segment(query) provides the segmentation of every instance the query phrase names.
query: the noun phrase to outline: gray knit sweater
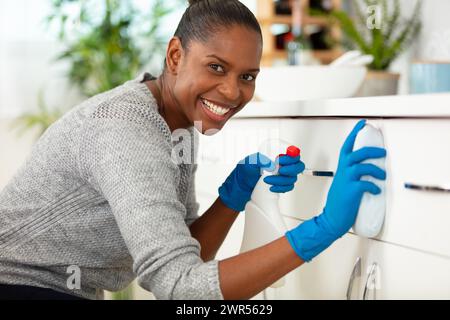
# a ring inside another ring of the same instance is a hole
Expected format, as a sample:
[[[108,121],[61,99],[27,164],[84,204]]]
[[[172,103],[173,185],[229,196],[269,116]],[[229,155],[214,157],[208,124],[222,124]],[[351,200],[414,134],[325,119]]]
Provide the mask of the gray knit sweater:
[[[151,292],[159,299],[223,299],[219,284],[217,261],[203,262],[200,257],[200,245],[191,235],[188,227],[197,217],[198,204],[195,199],[194,180],[195,164],[176,164],[170,156],[174,145],[169,128],[158,112],[155,99],[142,81],[150,76],[145,74],[112,90],[89,99],[73,109],[49,128],[33,147],[31,155],[0,194],[0,283],[29,285],[48,288],[78,296],[93,299],[103,297],[103,289],[113,291],[124,289],[136,276],[140,285]],[[77,267],[80,272],[79,290],[73,277]]]

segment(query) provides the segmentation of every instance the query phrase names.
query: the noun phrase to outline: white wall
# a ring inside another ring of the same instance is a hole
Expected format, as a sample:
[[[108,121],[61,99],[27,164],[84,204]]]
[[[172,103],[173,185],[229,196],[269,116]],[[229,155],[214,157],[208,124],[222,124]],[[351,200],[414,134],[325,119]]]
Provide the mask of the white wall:
[[[400,95],[409,93],[409,71],[410,63],[419,60],[429,60],[450,61],[450,20],[447,13],[450,12],[450,1],[446,0],[418,0],[422,2],[422,29],[419,37],[407,51],[399,57],[399,59],[392,64],[392,70],[401,73],[402,76],[400,81],[399,90]],[[403,17],[410,17],[415,5],[416,1],[412,0],[401,0],[402,10]]]
[[[421,35],[415,46],[416,58],[423,60],[450,60],[450,20],[449,16],[450,10],[450,1],[446,0],[423,0],[423,11],[422,15],[423,19],[423,27]],[[409,7],[413,6],[413,1],[409,0],[404,4]]]
[[[60,107],[62,102],[68,102],[68,97],[75,97],[76,93],[70,90],[64,75],[66,67],[63,63],[53,61],[62,48],[54,39],[51,33],[47,32],[43,24],[43,18],[47,15],[49,7],[49,1],[41,0],[16,0],[14,1],[0,1],[0,116],[16,116],[24,111],[33,110],[37,105],[37,97],[40,90],[44,91],[47,104],[53,107]]]

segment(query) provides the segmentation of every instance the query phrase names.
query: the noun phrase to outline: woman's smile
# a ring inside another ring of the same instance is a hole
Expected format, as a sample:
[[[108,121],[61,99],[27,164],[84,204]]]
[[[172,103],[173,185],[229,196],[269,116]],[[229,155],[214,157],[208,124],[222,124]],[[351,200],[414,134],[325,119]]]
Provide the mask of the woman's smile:
[[[204,114],[209,118],[215,122],[222,122],[224,121],[232,115],[232,109],[236,108],[236,106],[232,106],[226,105],[200,97],[199,101],[200,103],[201,108]]]

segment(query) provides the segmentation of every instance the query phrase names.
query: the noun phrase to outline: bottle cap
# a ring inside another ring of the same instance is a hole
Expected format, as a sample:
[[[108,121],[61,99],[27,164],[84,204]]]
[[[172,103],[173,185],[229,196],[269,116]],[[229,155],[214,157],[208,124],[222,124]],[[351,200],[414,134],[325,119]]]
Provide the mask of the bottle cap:
[[[301,151],[300,150],[298,147],[292,145],[288,147],[286,153],[288,156],[295,157],[299,156]]]

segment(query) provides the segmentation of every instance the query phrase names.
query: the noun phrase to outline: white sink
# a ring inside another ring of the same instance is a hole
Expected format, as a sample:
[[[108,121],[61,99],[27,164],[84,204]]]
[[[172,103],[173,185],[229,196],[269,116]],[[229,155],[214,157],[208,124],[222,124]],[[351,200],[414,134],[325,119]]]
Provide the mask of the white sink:
[[[321,99],[346,98],[354,96],[362,84],[368,69],[364,67],[354,66],[342,66],[338,67],[322,66],[281,66],[279,67],[262,68],[257,78],[256,82],[255,97],[263,101],[291,101]]]

